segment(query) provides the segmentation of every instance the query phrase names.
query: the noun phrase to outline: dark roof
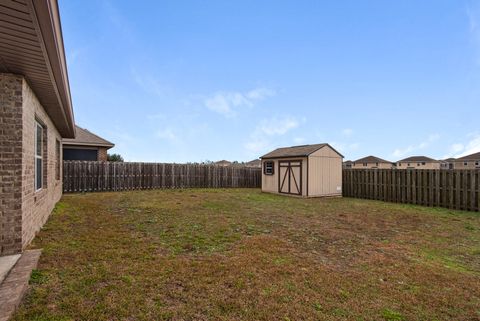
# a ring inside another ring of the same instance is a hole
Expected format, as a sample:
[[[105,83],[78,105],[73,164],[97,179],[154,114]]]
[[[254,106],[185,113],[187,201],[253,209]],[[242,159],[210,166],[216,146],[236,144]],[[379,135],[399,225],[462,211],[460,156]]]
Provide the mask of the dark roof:
[[[354,162],[350,160],[349,160],[347,160],[342,163],[346,164],[350,164]]]
[[[400,162],[438,162],[437,160],[424,156],[412,156],[401,160],[398,161]]]
[[[64,145],[97,146],[106,147],[110,148],[114,146],[114,144],[85,129],[80,127],[76,125],[76,137],[73,139],[63,139],[62,142]]]
[[[274,158],[295,157],[305,157],[322,148],[328,146],[343,158],[343,155],[342,155],[328,144],[323,143],[321,144],[303,145],[288,147],[279,148],[275,150],[260,157],[261,159],[268,158]]]
[[[375,156],[366,156],[368,157],[361,158],[354,161],[354,162],[363,163],[391,163],[391,162],[380,158]]]
[[[75,134],[73,113],[67,69],[59,11],[57,0],[25,0],[21,1],[1,1],[0,12],[0,72],[23,76],[33,91],[60,134],[64,138],[73,138]]]
[[[448,162],[454,161],[457,159],[453,158],[448,158],[441,161]]]
[[[260,159],[255,159],[245,163],[246,166],[249,167],[259,167],[261,166],[261,162]]]
[[[480,160],[480,152],[472,154],[459,158],[458,159],[459,161],[470,160]]]

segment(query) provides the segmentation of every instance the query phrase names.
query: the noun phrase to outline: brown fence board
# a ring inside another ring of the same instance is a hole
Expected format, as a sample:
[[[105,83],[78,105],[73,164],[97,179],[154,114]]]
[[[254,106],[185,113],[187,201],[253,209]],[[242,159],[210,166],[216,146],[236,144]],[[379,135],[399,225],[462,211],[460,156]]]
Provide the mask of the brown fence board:
[[[480,170],[423,170],[367,169],[343,169],[343,196],[392,202],[444,207],[448,208],[472,211],[480,211]]]
[[[237,166],[222,167],[213,165],[183,164],[116,162],[82,161],[63,161],[63,192],[76,192],[118,191],[148,189],[169,188],[227,188],[232,187],[257,188],[261,187],[261,169],[257,168]]]

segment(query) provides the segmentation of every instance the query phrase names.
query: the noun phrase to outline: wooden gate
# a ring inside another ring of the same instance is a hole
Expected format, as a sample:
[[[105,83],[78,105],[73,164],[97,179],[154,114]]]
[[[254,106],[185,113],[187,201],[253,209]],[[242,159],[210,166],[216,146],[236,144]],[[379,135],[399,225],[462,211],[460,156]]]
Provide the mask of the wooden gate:
[[[297,160],[293,161],[279,161],[279,176],[278,189],[279,193],[298,195],[302,195],[302,160]]]

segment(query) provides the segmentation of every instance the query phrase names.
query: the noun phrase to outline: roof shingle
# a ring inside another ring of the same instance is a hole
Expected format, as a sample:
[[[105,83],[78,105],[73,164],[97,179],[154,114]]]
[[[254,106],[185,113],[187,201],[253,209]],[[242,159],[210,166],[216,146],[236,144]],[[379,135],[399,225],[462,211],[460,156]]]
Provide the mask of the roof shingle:
[[[439,161],[425,156],[412,156],[401,160],[398,161],[400,162],[437,162]]]
[[[357,163],[387,163],[391,164],[392,162],[385,160],[375,156],[366,156],[368,157],[361,158],[357,160],[354,161]]]
[[[86,129],[80,127],[76,125],[76,134],[74,139],[62,139],[62,143],[66,145],[77,145],[98,146],[106,147],[110,148],[114,146],[114,144],[94,134]]]
[[[471,160],[480,160],[480,152],[476,153],[468,155],[467,154],[466,156],[456,159],[460,161]]]
[[[328,145],[333,150],[343,157],[343,156],[334,149],[328,144],[324,143],[320,144],[302,145],[296,146],[279,148],[275,150],[260,157],[260,158],[264,159],[269,158],[296,157],[305,157],[322,148]]]

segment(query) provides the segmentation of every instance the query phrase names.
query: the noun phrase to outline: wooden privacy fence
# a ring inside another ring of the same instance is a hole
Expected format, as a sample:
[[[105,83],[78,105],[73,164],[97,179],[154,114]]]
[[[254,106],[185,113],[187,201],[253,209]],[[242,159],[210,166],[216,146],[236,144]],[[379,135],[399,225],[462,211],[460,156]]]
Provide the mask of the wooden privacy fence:
[[[418,170],[370,169],[363,170],[353,169],[343,169],[343,196],[349,197],[379,200],[391,202],[406,203],[428,206],[437,206],[461,210],[480,211],[480,170]]]
[[[63,161],[63,192],[70,192],[119,191],[128,190],[155,189],[168,188],[224,188],[228,187],[249,188],[261,187],[261,169],[237,166],[224,167],[212,165],[182,164],[152,163],[118,162],[83,161]]]

